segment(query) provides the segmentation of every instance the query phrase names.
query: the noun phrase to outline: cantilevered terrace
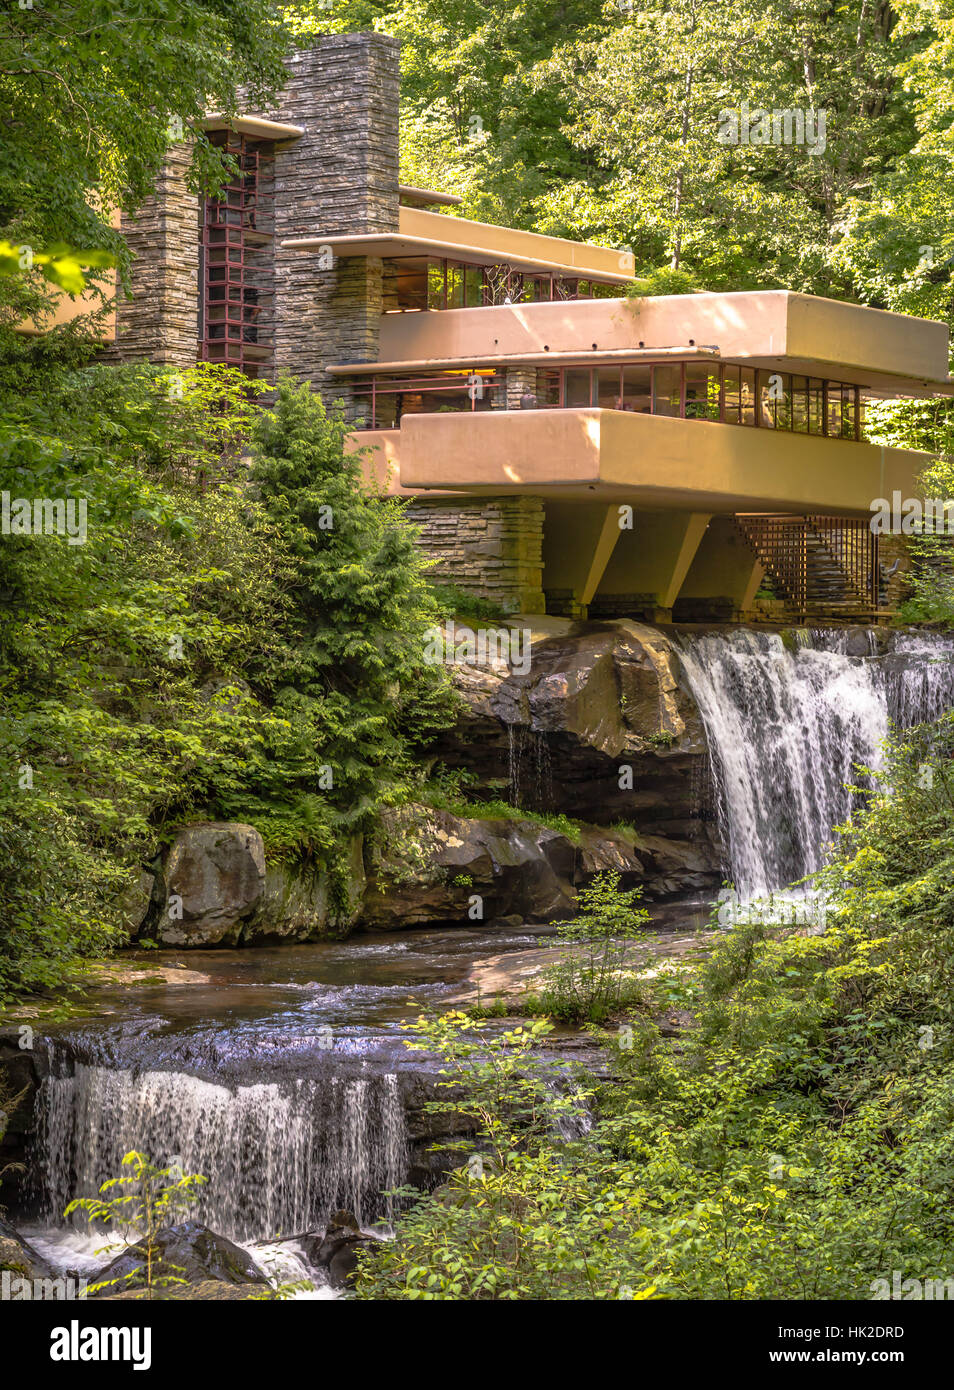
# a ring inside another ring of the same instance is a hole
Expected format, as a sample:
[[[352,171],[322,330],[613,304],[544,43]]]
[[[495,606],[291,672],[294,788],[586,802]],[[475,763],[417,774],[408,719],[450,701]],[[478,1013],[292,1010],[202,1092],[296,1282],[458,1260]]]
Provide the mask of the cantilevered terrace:
[[[866,442],[865,404],[874,399],[950,392],[946,325],[783,291],[631,299],[540,300],[424,313],[386,312],[381,323],[378,362],[340,362],[329,370],[351,386],[360,407],[354,444],[371,448],[378,474],[403,494],[533,495],[546,501],[543,590],[572,593],[571,610],[580,612],[597,597],[641,595],[656,618],[668,617],[677,601],[715,596],[746,612],[767,568],[802,567],[788,594],[806,609],[821,546],[847,574],[843,594],[828,597],[859,613],[883,608],[877,551],[866,524],[874,498],[911,494],[927,456]],[[816,518],[813,537],[766,517]],[[634,510],[633,531],[620,528],[620,504]]]

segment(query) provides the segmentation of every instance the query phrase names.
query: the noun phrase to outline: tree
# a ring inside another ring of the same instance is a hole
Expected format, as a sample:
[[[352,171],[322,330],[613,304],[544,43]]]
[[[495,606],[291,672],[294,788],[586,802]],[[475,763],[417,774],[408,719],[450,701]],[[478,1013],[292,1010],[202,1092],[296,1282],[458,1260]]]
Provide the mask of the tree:
[[[438,612],[424,577],[428,563],[414,543],[415,531],[403,521],[401,502],[382,496],[361,478],[361,455],[344,450],[349,427],[339,416],[329,415],[309,385],[281,381],[274,410],[261,416],[254,434],[255,462],[251,476],[266,515],[282,536],[292,569],[290,584],[293,605],[276,659],[256,674],[288,728],[258,769],[261,784],[277,795],[297,786],[304,795],[320,789],[332,843],[342,828],[367,828],[379,803],[401,799],[409,781],[411,750],[451,718],[454,707],[446,671],[425,662],[426,634]]]
[[[264,105],[285,80],[281,59],[290,37],[277,20],[269,0],[177,0],[58,0],[57,4],[5,5],[0,12],[0,106],[5,134],[0,152],[0,238],[43,254],[58,245],[116,254],[126,266],[125,246],[110,221],[114,210],[132,214],[151,192],[171,141],[192,140],[191,179],[194,186],[214,187],[222,182],[223,162],[201,130],[201,119],[208,110],[236,111],[240,86],[252,105]],[[38,275],[0,278],[0,323],[8,329],[23,317],[45,317],[52,301]],[[15,352],[17,339],[0,334],[0,351]]]

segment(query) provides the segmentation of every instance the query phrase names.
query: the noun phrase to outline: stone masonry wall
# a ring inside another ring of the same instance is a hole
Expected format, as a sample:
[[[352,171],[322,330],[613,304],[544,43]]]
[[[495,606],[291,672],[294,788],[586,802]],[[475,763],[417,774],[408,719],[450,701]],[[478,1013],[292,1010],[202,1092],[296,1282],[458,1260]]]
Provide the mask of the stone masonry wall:
[[[276,368],[310,381],[330,404],[342,398],[349,420],[355,415],[348,383],[329,376],[327,364],[377,359],[378,330],[383,304],[383,267],[380,259],[335,257],[330,267],[322,268],[319,252],[281,248],[283,239],[310,236],[396,232],[399,220],[398,163],[399,41],[375,33],[351,33],[324,37],[315,48],[294,53],[286,60],[290,74],[278,109],[263,115],[305,127],[305,137],[277,148],[275,164],[275,206]]]
[[[172,145],[155,193],[149,198],[135,218],[122,220],[122,229],[134,258],[132,273],[133,299],[118,299],[116,343],[103,353],[107,360],[147,360],[179,366],[193,365],[197,357],[198,311],[199,205],[197,196],[186,189],[185,177],[192,157],[189,142]]]
[[[276,144],[274,167],[274,360],[267,365],[313,382],[329,403],[344,398],[349,419],[354,417],[350,387],[327,374],[328,363],[376,359],[383,298],[382,261],[368,258],[337,258],[323,270],[318,252],[282,249],[282,239],[325,234],[392,232],[398,229],[398,149],[399,41],[373,32],[326,36],[313,48],[296,52],[285,60],[290,74],[276,110],[248,113],[304,127],[304,137]],[[191,153],[185,143],[172,146],[157,189],[134,219],[124,220],[123,228],[136,259],[132,278],[134,299],[120,304],[118,341],[107,356],[190,365],[198,356],[199,199],[184,186]]]
[[[428,573],[437,582],[457,585],[466,591],[495,602],[508,611],[542,613],[544,609],[542,586],[543,563],[542,554],[544,507],[542,499],[530,497],[478,498],[461,501],[415,499],[408,505],[407,518],[421,530],[421,549],[438,563]]]

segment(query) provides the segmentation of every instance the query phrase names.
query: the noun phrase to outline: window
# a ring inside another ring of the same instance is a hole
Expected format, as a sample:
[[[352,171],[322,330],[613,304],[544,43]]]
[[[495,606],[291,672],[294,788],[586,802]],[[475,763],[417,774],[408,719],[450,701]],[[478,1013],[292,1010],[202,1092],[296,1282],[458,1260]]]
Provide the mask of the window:
[[[598,386],[597,404],[604,409],[619,409],[621,402],[621,373],[619,367],[613,368],[601,368],[597,370]]]
[[[564,406],[569,408],[574,407],[585,407],[591,405],[591,372],[587,369],[569,369],[565,371],[564,392]]]
[[[726,365],[724,369],[723,382],[724,419],[726,423],[738,424],[742,423],[742,410],[741,393],[742,385],[740,368],[732,365]]]
[[[622,409],[639,413],[650,413],[652,405],[651,382],[651,366],[622,367]]]
[[[808,433],[809,424],[808,379],[802,376],[793,376],[791,390],[791,416],[792,422],[790,428],[799,433]]]
[[[706,364],[688,363],[686,367],[686,418],[692,418],[719,421],[720,384],[718,367],[712,367]]]
[[[680,365],[666,364],[653,367],[653,413],[658,415],[677,416],[681,415],[681,386],[682,370]]]

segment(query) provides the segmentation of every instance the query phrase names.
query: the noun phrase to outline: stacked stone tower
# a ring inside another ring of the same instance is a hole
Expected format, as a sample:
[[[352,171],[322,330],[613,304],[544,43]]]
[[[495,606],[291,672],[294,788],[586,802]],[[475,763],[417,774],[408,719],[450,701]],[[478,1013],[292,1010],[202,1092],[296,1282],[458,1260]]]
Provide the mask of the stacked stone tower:
[[[268,176],[256,226],[235,233],[229,255],[255,262],[255,325],[240,330],[245,338],[253,336],[259,374],[270,377],[284,370],[310,381],[330,402],[343,398],[349,418],[353,413],[349,387],[328,376],[328,362],[375,360],[384,291],[381,259],[352,256],[323,266],[321,257],[282,247],[284,239],[306,236],[397,232],[399,215],[398,157],[399,41],[373,32],[326,36],[315,47],[293,53],[287,60],[288,79],[275,111],[247,113],[271,122],[301,128],[301,136],[255,141],[255,149],[267,152]],[[155,194],[123,228],[135,257],[131,298],[120,303],[114,357],[186,366],[201,358],[207,336],[209,255],[205,202],[187,189],[188,142],[173,144]]]

